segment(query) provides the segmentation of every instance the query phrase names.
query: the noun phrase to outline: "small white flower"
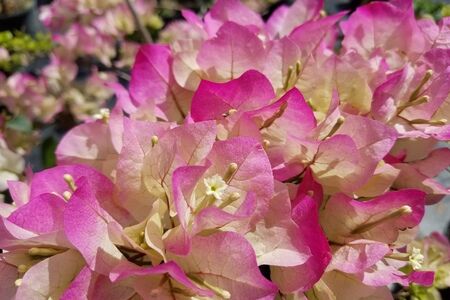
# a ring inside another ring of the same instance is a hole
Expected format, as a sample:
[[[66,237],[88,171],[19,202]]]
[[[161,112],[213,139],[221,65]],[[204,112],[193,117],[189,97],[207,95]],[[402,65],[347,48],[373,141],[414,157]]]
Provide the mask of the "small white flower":
[[[216,175],[204,179],[204,183],[206,187],[206,195],[212,195],[215,199],[220,200],[221,200],[224,192],[228,186],[221,176],[220,176],[216,174]]]
[[[413,247],[411,255],[409,256],[409,260],[411,267],[412,265],[413,270],[417,270],[421,269],[422,265],[424,262],[424,257],[422,254],[420,249],[418,248]]]
[[[97,120],[101,120],[105,121],[109,120],[110,114],[110,110],[107,108],[101,108],[99,111],[99,113],[93,115],[93,118]]]

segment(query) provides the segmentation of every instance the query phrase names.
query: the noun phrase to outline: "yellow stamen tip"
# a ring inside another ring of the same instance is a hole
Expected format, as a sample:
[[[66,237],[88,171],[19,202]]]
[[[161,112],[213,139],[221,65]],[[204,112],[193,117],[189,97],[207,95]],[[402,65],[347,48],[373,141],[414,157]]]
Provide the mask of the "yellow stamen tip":
[[[33,256],[38,254],[39,252],[39,248],[31,248],[28,250],[28,254]]]
[[[93,115],[93,117],[94,119],[101,120],[106,123],[109,121],[110,115],[110,110],[107,108],[102,108],[98,111],[100,112]]]
[[[62,197],[63,195],[63,198],[67,201],[71,198],[72,194],[72,193],[68,191],[64,191]]]
[[[398,211],[401,215],[411,214],[413,211],[411,207],[407,205],[403,205],[405,206],[400,207]]]
[[[231,115],[237,112],[237,109],[231,109],[228,111],[228,115]]]
[[[66,182],[70,182],[74,180],[72,176],[72,175],[66,173],[66,174],[63,175],[63,177]]]
[[[298,61],[296,63],[296,74],[298,78],[298,75],[300,75],[301,67],[301,63],[302,62]]]
[[[222,114],[223,117],[227,117],[232,115],[236,113],[237,111],[238,110],[233,108],[228,111]]]
[[[422,100],[425,104],[426,103],[430,101],[430,97],[427,95],[425,95],[420,98],[418,99],[424,99]]]
[[[238,200],[241,196],[239,192],[233,192],[230,196],[230,200],[234,201]]]
[[[22,264],[17,267],[19,273],[24,273],[30,268],[26,265]]]
[[[226,299],[230,299],[231,298],[231,294],[227,291],[223,290],[225,291],[221,291],[220,295],[222,295],[220,296]]]
[[[151,142],[153,147],[154,146],[158,143],[159,139],[158,136],[154,135],[151,137]]]
[[[229,164],[228,171],[233,172],[233,173],[237,170],[238,166],[236,163],[233,162]]]
[[[22,282],[22,279],[18,278],[20,279],[15,280],[14,285],[15,283],[16,288],[17,287],[21,286]]]
[[[368,231],[389,220],[390,220],[407,215],[411,214],[414,210],[408,205],[404,205],[397,209],[386,215],[380,219],[370,222],[368,222],[359,226],[352,231],[352,234],[360,234]]]
[[[66,173],[66,174],[63,175],[63,178],[64,180],[72,191],[75,191],[76,189],[75,183],[74,179],[72,175]]]
[[[28,250],[28,254],[31,256],[38,256],[47,257],[55,255],[61,252],[62,250],[55,249],[51,248],[41,248],[33,247]]]
[[[229,182],[238,168],[238,165],[236,163],[232,162],[233,163],[230,163],[224,176],[223,177],[223,181],[224,179],[225,183],[229,183]]]
[[[323,139],[324,140],[331,137],[333,135],[337,132],[344,122],[346,117],[340,116],[339,117],[336,121],[336,122],[333,127],[332,127],[330,131]]]

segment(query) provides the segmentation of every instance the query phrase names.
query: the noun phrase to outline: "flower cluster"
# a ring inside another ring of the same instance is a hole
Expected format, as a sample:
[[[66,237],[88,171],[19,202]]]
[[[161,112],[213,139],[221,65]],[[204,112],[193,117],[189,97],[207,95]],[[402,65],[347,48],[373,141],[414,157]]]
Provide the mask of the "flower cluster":
[[[26,73],[16,73],[11,76],[2,78],[0,85],[0,98],[11,114],[15,116],[24,116],[36,122],[46,123],[50,123],[57,113],[61,112],[65,105],[76,116],[80,119],[84,119],[92,117],[112,94],[110,90],[105,86],[109,83],[115,82],[113,75],[108,73],[93,71],[88,80],[75,81],[78,70],[77,66],[72,62],[63,60],[59,57],[52,55],[50,64],[43,68],[41,75],[37,77]]]
[[[412,249],[413,252],[421,253],[419,257],[420,259],[420,263],[423,268],[435,272],[435,278],[433,286],[429,287],[425,287],[417,285],[411,285],[409,293],[417,299],[428,298],[440,299],[438,289],[450,288],[450,244],[447,238],[438,232],[433,232],[432,234],[424,238],[412,242],[408,247]]]
[[[169,44],[142,45],[137,54],[128,91],[118,84],[111,84],[118,98],[115,108],[68,131],[56,150],[59,166],[28,176],[26,182],[10,181],[8,185],[15,205],[1,205],[0,230],[0,270],[2,299],[339,299],[392,299],[388,285],[430,286],[441,283],[442,274],[434,278],[437,267],[429,268],[429,251],[413,241],[426,205],[434,204],[450,192],[434,178],[450,164],[450,150],[438,144],[450,140],[449,111],[449,18],[437,24],[429,20],[415,20],[411,0],[376,2],[363,6],[339,24],[346,12],[326,17],[322,10],[322,1],[298,0],[291,6],[280,6],[265,23],[260,16],[236,0],[219,0],[202,19],[190,11],[183,11],[184,21],[167,26],[161,39]],[[340,41],[338,25],[344,36]]]
[[[5,124],[18,117],[25,120],[29,125],[26,130],[11,130],[1,127],[0,132],[5,138],[9,148],[25,155],[37,144],[42,127],[56,122],[58,113],[71,114],[75,121],[92,119],[113,95],[108,85],[117,81],[117,75],[130,79],[123,69],[130,67],[139,46],[137,42],[128,40],[126,36],[134,34],[137,29],[130,10],[124,1],[71,1],[60,0],[42,8],[40,16],[45,26],[49,31],[54,44],[48,65],[33,72],[18,72],[6,75],[0,72],[0,102],[6,109]],[[145,25],[156,21],[152,13],[155,4],[153,0],[134,0],[130,2],[139,14],[140,21]],[[10,61],[8,52],[0,51],[0,61]],[[27,51],[39,52],[39,44],[32,44]],[[20,50],[21,43],[18,41],[10,46],[16,51]],[[26,139],[18,139],[17,135],[25,135]]]
[[[116,56],[122,59],[121,65],[130,65],[138,47],[137,42],[128,41],[124,38],[138,30],[129,7],[124,0],[96,0],[92,1],[78,0],[56,0],[50,5],[43,8],[40,17],[46,27],[52,31],[55,41],[63,47],[65,55],[72,57],[92,56],[106,65],[111,65]],[[162,27],[162,22],[153,12],[155,4],[155,0],[130,0],[142,26],[157,27]],[[121,43],[121,52],[117,52],[117,43]]]

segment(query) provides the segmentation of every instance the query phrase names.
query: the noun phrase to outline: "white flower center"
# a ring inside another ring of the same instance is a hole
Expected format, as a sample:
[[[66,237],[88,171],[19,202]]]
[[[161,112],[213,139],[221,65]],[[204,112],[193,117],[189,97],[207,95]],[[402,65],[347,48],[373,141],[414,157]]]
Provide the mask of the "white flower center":
[[[110,110],[107,108],[101,108],[98,113],[94,114],[93,117],[95,119],[105,121],[105,122],[109,120],[110,116]]]
[[[424,257],[422,254],[420,249],[413,247],[411,255],[409,257],[409,261],[414,271],[415,270],[421,269],[422,265],[424,262]]]
[[[224,192],[228,186],[226,182],[224,181],[222,177],[217,174],[216,175],[204,179],[204,183],[206,187],[206,195],[210,196],[211,195],[217,200],[221,200],[224,193]]]

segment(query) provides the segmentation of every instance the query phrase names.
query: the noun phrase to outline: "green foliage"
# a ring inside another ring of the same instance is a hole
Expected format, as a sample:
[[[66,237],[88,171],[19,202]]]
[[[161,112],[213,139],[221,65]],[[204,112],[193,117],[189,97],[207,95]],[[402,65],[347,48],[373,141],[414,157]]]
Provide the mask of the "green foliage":
[[[7,121],[6,126],[8,128],[17,131],[25,133],[31,133],[33,127],[31,121],[26,117],[22,115],[18,115]]]
[[[438,290],[434,287],[426,287],[414,284],[411,284],[409,290],[411,297],[412,300],[440,300],[441,298]]]
[[[439,1],[423,0],[414,0],[415,13],[418,18],[430,17],[436,19],[434,20],[439,20],[443,17],[448,16],[450,15],[450,5],[448,4],[443,3]]]
[[[42,162],[44,167],[46,168],[50,168],[55,166],[56,164],[56,159],[55,152],[57,145],[57,141],[54,137],[50,137],[46,139],[45,139],[42,145]]]
[[[34,37],[19,31],[13,33],[9,31],[0,32],[0,47],[7,51],[9,57],[0,59],[0,70],[9,73],[11,73],[32,61],[34,58],[48,54],[53,49],[53,43],[49,34],[41,33],[37,33]]]

